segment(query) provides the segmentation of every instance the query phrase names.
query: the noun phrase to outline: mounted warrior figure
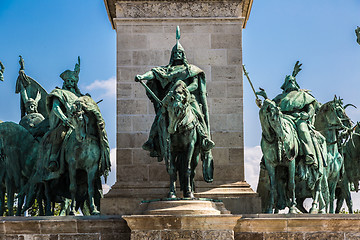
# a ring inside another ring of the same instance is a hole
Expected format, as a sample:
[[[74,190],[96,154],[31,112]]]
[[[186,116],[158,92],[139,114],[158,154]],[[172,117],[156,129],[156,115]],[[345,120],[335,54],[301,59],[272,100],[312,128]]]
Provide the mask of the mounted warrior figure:
[[[146,88],[149,99],[153,102],[156,115],[150,131],[149,138],[143,145],[143,149],[149,151],[151,157],[157,157],[160,162],[164,157],[170,174],[171,176],[174,170],[169,167],[168,162],[171,154],[168,153],[166,145],[168,144],[166,139],[169,139],[169,134],[173,134],[177,129],[169,129],[169,116],[165,117],[161,116],[168,112],[159,99],[163,99],[169,94],[185,94],[183,90],[176,92],[175,89],[181,89],[174,86],[181,80],[185,85],[186,89],[190,94],[190,104],[192,111],[198,122],[195,128],[196,132],[199,137],[199,143],[201,156],[203,163],[203,174],[205,182],[212,182],[213,178],[213,161],[211,151],[215,144],[210,138],[209,112],[206,97],[206,82],[204,72],[199,68],[188,63],[184,49],[179,42],[180,38],[180,30],[178,26],[176,36],[177,41],[172,50],[169,64],[166,66],[156,67],[142,75],[137,75],[134,80],[140,83]],[[175,193],[170,192],[168,197],[175,197]],[[188,195],[185,197],[193,197],[193,194]],[[146,80],[146,84],[141,81]],[[188,175],[191,173],[185,173]]]

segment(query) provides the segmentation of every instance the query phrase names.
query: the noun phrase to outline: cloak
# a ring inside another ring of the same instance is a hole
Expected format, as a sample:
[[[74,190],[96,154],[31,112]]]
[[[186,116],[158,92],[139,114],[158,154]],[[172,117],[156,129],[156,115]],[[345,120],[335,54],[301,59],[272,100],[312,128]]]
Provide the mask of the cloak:
[[[300,89],[299,91],[292,91],[288,93],[283,93],[277,96],[274,100],[278,105],[280,108],[282,112],[295,112],[300,110],[312,103],[316,102],[316,99],[310,94],[305,90]]]

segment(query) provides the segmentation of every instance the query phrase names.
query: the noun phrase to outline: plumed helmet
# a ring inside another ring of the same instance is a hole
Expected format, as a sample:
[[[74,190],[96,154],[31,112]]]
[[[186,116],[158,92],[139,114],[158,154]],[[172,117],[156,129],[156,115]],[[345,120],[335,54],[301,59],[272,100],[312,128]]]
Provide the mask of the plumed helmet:
[[[290,83],[294,84],[297,89],[301,89],[300,88],[297,82],[296,83],[296,79],[295,77],[291,75],[287,75],[285,78],[285,80],[282,86],[281,85],[281,89],[286,90],[289,86]]]
[[[182,54],[183,61],[185,65],[188,65],[188,63],[185,52],[184,48],[182,46],[179,41],[180,39],[180,30],[179,26],[177,26],[176,33],[176,43],[172,49],[171,54],[169,65],[172,65],[175,59],[174,58],[174,54],[177,52],[181,52]]]
[[[67,70],[60,74],[60,78],[61,78],[65,81],[69,79],[74,79],[77,84],[79,80],[80,64],[80,57],[78,57],[78,63],[75,64],[75,66],[74,71],[68,70]]]

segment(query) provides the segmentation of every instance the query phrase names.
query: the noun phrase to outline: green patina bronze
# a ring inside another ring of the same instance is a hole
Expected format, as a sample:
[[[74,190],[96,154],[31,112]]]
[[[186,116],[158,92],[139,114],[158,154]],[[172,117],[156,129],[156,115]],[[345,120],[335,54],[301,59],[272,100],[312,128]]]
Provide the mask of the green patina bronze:
[[[331,101],[322,105],[311,95],[309,90],[300,89],[295,77],[301,69],[301,64],[296,62],[292,75],[286,76],[284,83],[280,88],[284,91],[272,100],[268,100],[265,90],[261,89],[255,94],[265,98],[264,103],[260,99],[255,100],[260,109],[259,115],[262,128],[262,135],[261,146],[263,154],[259,179],[258,191],[262,199],[264,212],[270,213],[289,207],[291,213],[295,213],[299,210],[303,212],[308,212],[302,205],[305,198],[313,198],[311,213],[326,212],[334,213],[335,190],[339,182],[344,162],[341,151],[344,136],[348,136],[351,132],[351,121],[347,116],[341,99],[336,97]]]
[[[2,62],[0,60],[0,81],[4,81],[3,73],[4,73],[5,68]]]
[[[134,80],[139,82],[145,87],[148,97],[153,103],[156,114],[154,121],[150,130],[149,138],[143,145],[143,149],[150,152],[150,156],[158,158],[158,162],[164,159],[170,178],[170,190],[168,196],[170,198],[176,198],[175,185],[177,177],[177,173],[179,174],[180,186],[185,198],[193,198],[195,169],[201,155],[203,170],[203,177],[206,182],[213,182],[213,161],[211,150],[214,146],[214,142],[210,139],[210,132],[209,115],[206,94],[206,82],[204,72],[198,67],[188,63],[184,50],[180,43],[180,31],[177,26],[176,43],[171,52],[170,63],[166,66],[156,67],[142,75],[137,75]]]
[[[13,214],[12,209],[14,193],[18,193],[18,215],[30,208],[36,199],[39,205],[39,214],[51,215],[53,211],[50,203],[57,202],[61,203],[63,208],[60,214],[73,214],[81,207],[83,214],[99,214],[102,193],[101,176],[107,177],[110,168],[109,145],[105,128],[105,124],[98,106],[89,94],[83,95],[80,91],[77,84],[79,80],[80,64],[80,57],[73,71],[67,70],[60,75],[64,82],[62,88],[56,88],[48,94],[35,80],[25,74],[24,61],[20,55],[20,65],[19,76],[16,83],[16,92],[21,94],[21,114],[22,118],[19,124],[8,122],[0,123],[0,150],[1,164],[0,179],[3,185],[0,189],[0,214],[4,213],[4,195],[6,190],[8,197],[9,215]],[[23,206],[25,196],[27,200]],[[45,203],[45,212],[42,204]]]

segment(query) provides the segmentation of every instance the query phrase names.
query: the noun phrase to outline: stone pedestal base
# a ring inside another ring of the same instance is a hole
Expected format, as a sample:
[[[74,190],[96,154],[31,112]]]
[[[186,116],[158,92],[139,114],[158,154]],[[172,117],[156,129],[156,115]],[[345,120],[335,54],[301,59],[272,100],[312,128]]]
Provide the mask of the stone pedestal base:
[[[123,214],[140,214],[138,206],[141,201],[159,199],[166,197],[169,190],[169,182],[161,181],[155,181],[157,182],[145,183],[138,182],[116,183],[109,192],[101,201],[101,213],[106,215]],[[223,201],[225,208],[229,210],[232,214],[238,214],[261,213],[261,200],[257,193],[254,192],[246,182],[224,183],[220,182],[206,183],[202,181],[196,181],[196,188],[195,197],[200,198],[209,198]],[[181,191],[178,190],[178,197],[181,197]]]
[[[175,216],[182,215],[210,215],[231,214],[225,207],[223,203],[219,201],[208,200],[198,199],[163,199],[165,200],[145,201],[140,204],[140,207],[142,214],[147,215],[177,215]]]
[[[234,232],[233,230],[238,220],[242,216],[235,216],[227,214],[223,215],[194,215],[180,216],[158,215],[141,215],[123,216],[131,230],[131,240],[150,239],[166,239],[170,240],[187,239],[210,239],[225,240],[234,239]]]

